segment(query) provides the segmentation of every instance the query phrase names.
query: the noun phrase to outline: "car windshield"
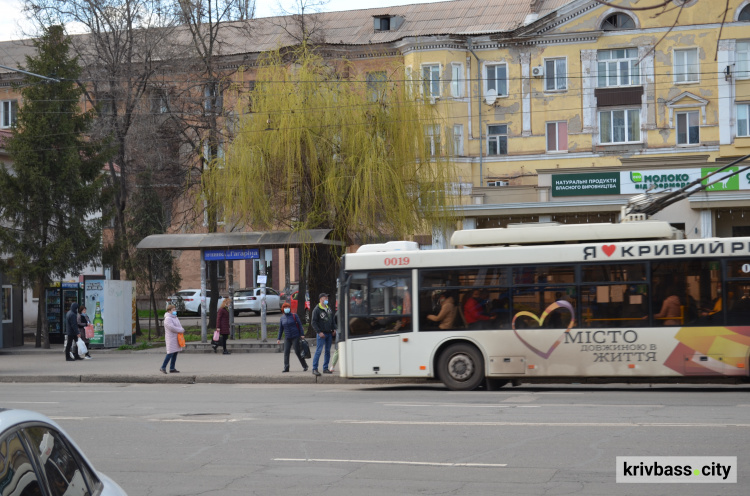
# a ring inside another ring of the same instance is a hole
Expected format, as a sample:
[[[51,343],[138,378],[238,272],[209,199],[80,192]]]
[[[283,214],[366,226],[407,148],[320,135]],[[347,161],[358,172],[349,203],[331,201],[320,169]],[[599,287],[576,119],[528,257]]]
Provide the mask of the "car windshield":
[[[181,291],[177,293],[177,296],[184,297],[188,296],[192,296],[194,295],[194,291]]]
[[[239,291],[235,292],[234,296],[237,297],[251,296],[253,295],[253,291],[251,290],[247,291]]]

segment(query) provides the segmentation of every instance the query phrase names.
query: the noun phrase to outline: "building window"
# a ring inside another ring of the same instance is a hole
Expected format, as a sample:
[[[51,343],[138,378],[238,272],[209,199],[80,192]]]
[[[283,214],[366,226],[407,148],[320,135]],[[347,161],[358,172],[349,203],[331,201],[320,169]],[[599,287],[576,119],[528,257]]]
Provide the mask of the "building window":
[[[486,66],[486,91],[495,90],[498,96],[508,96],[507,85],[507,64],[494,64]]]
[[[746,5],[740,12],[738,16],[738,21],[746,21],[746,22],[750,21],[750,5]]]
[[[750,42],[746,41],[744,42],[736,42],[736,77],[739,79],[745,79],[750,78]]]
[[[507,125],[488,125],[488,136],[487,140],[488,144],[488,155],[507,155]]]
[[[221,111],[223,104],[223,92],[219,87],[219,83],[215,82],[209,82],[204,87],[204,107],[206,111]]]
[[[452,96],[457,98],[463,96],[463,87],[464,83],[463,74],[463,65],[459,64],[451,64],[451,92]]]
[[[602,50],[597,52],[598,70],[598,87],[636,86],[640,84],[640,78],[638,62],[638,51],[635,47],[626,49]]]
[[[626,110],[599,111],[600,139],[600,143],[623,143],[640,142],[640,117],[638,109],[630,109]]]
[[[743,104],[737,106],[737,137],[750,137],[750,104]]]
[[[635,29],[636,27],[635,23],[633,19],[627,15],[623,13],[616,13],[609,16],[602,22],[601,29],[605,31],[610,31],[630,29]]]
[[[561,121],[559,122],[548,122],[546,126],[547,140],[547,152],[556,152],[567,151],[567,121]]]
[[[692,145],[699,144],[699,112],[695,111],[690,112],[682,112],[676,114],[677,121],[677,145]]]
[[[374,102],[380,100],[382,100],[385,95],[387,75],[385,71],[377,71],[375,72],[368,72],[366,75],[366,88],[369,100]]]
[[[428,65],[422,66],[423,90],[424,96],[434,98],[440,96],[440,67],[437,63],[433,65]]]
[[[0,128],[8,128],[12,126],[16,123],[17,115],[17,100],[6,100],[2,101],[2,105],[0,109]]]
[[[699,81],[698,48],[692,48],[688,49],[674,49],[674,79],[676,83],[691,83]]]
[[[453,156],[464,156],[463,145],[463,124],[457,124],[453,126]]]
[[[557,59],[549,59],[545,60],[545,70],[544,74],[545,80],[545,91],[566,90],[567,88],[567,60],[564,58],[559,58]]]
[[[425,127],[425,145],[431,156],[439,156],[441,153],[440,125],[429,125]]]
[[[157,114],[161,114],[168,113],[169,109],[169,103],[168,94],[165,90],[161,89],[153,89],[151,96],[151,109],[152,113]]]

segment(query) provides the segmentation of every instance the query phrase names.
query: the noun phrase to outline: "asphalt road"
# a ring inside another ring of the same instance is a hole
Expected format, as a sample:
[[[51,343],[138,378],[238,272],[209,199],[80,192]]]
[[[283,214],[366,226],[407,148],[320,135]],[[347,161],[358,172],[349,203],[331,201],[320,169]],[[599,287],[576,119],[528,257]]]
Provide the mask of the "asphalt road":
[[[507,495],[577,494],[586,495],[746,495],[750,486],[750,388],[746,386],[553,386],[456,393],[439,386],[284,385],[140,384],[0,384],[0,406],[35,409],[54,418],[69,432],[98,468],[118,481],[130,495],[400,495],[404,494]],[[625,455],[738,456],[739,470],[737,484],[615,484],[615,457]]]

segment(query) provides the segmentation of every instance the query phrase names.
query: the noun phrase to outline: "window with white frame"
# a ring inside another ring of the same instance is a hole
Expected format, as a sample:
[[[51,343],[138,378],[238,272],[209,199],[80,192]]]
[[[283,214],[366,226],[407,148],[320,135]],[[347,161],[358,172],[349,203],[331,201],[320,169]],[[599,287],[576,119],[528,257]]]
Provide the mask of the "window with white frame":
[[[441,152],[440,125],[426,125],[425,128],[425,145],[431,156],[439,156]]]
[[[690,112],[678,112],[676,115],[677,141],[677,145],[694,145],[699,144],[699,111],[692,111]]]
[[[507,147],[507,125],[489,125],[487,133],[488,155],[507,155],[508,152]]]
[[[17,117],[17,100],[3,100],[0,109],[0,128],[9,128],[15,124]]]
[[[508,96],[507,84],[508,86],[507,77],[507,65],[503,63],[504,64],[491,64],[487,65],[485,71],[486,91],[495,90],[498,96]]]
[[[405,79],[407,87],[407,93],[409,97],[413,97],[414,93],[414,87],[415,89],[414,82],[413,71],[411,66],[407,66],[405,69]]]
[[[423,65],[422,68],[423,92],[424,97],[440,97],[440,68],[439,64]]]
[[[606,87],[635,86],[640,85],[640,75],[638,63],[638,50],[634,48],[623,49],[601,50],[597,52],[598,70],[598,87]]]
[[[736,77],[739,79],[745,79],[750,78],[750,41],[736,42]]]
[[[545,80],[545,91],[566,90],[567,88],[567,60],[564,58],[558,58],[554,59],[546,59],[544,76]]]
[[[451,64],[451,92],[452,96],[457,98],[463,96],[464,77],[463,76],[463,64]]]
[[[737,137],[750,137],[750,104],[742,104],[737,106]]]
[[[386,71],[375,71],[366,73],[366,89],[369,100],[373,102],[380,100],[385,96],[387,85],[387,75]]]
[[[691,48],[687,49],[674,49],[674,81],[677,83],[690,83],[699,81],[698,48]]]
[[[549,122],[546,124],[547,144],[547,152],[560,152],[568,150],[567,141],[567,121],[560,121],[558,122]]]
[[[453,156],[464,156],[463,147],[463,124],[457,124],[453,126]]]
[[[606,144],[613,143],[623,143],[640,142],[640,114],[638,109],[623,109],[621,110],[608,110],[599,112],[599,123],[600,143]]]

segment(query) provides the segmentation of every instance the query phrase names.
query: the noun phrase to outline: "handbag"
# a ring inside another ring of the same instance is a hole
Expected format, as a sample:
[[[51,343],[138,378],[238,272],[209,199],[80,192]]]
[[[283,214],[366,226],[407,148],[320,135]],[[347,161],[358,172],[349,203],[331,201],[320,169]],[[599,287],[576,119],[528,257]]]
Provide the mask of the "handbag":
[[[218,330],[216,330],[213,335],[213,341],[216,342],[220,341],[220,331]]]
[[[90,324],[85,326],[85,335],[87,339],[90,339],[94,337],[95,333],[94,326]]]
[[[178,333],[178,338],[177,336],[178,344],[181,348],[185,348],[186,346],[184,335],[183,333]]]
[[[310,348],[308,343],[304,338],[300,340],[301,354],[305,359],[309,359],[312,357]]]
[[[77,341],[78,352],[79,356],[87,355],[88,351],[88,350],[84,341],[80,338],[78,338]]]

